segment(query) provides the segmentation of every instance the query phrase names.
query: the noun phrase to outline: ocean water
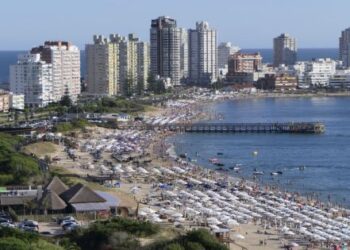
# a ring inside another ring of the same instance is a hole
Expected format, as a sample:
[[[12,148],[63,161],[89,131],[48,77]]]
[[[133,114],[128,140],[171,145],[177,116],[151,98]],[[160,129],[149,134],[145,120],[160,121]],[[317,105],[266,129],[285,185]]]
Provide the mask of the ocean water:
[[[338,49],[334,48],[320,48],[310,49],[300,48],[299,50],[298,48],[297,60],[300,61],[306,61],[318,58],[330,58],[336,60],[338,59]],[[247,53],[251,53],[260,52],[263,58],[263,62],[266,63],[272,63],[273,61],[273,50],[271,49],[242,49],[242,52]]]
[[[300,193],[336,203],[350,207],[350,97],[316,97],[314,98],[278,98],[252,99],[228,101],[210,105],[207,109],[224,115],[224,121],[231,122],[266,122],[289,121],[323,121],[326,126],[326,132],[320,135],[290,134],[193,134],[188,133],[177,135],[169,140],[174,143],[177,154],[187,153],[189,158],[196,159],[198,164],[213,169],[217,168],[209,163],[208,159],[212,157],[219,158],[221,162],[225,164],[225,168],[238,164],[242,164],[240,173],[234,173],[231,169],[229,174],[248,179],[252,179],[252,174],[255,168],[260,171],[264,171],[264,175],[257,181],[263,184],[270,184],[278,186],[283,190]],[[274,171],[283,171],[282,175],[273,177],[269,174]],[[252,151],[258,151],[258,156],[253,156]],[[299,166],[306,166],[304,171],[299,170]],[[216,154],[222,152],[222,156]]]
[[[27,53],[23,51],[0,51],[0,83],[4,82],[8,82],[9,78],[9,65],[16,63],[18,55],[22,53]],[[338,59],[338,49],[299,49],[298,54],[298,60],[311,60],[314,58],[327,58]],[[242,49],[243,52],[251,53],[258,52],[258,51],[262,54],[264,63],[272,63],[273,52],[272,49]],[[82,49],[81,54],[81,75],[84,76],[86,75],[86,66],[85,53]]]

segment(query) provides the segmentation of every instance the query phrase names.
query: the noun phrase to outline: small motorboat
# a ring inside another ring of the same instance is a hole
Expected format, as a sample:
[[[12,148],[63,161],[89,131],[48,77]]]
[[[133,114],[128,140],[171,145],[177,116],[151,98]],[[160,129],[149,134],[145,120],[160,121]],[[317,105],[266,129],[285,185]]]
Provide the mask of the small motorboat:
[[[220,167],[225,166],[223,163],[218,162],[219,163],[216,163],[214,164]]]
[[[223,155],[223,153],[222,152],[218,152],[217,155]]]
[[[258,155],[258,151],[256,150],[252,152],[253,157],[254,156],[257,156]]]
[[[257,176],[258,175],[262,175],[265,173],[262,171],[255,171],[254,170],[253,175]]]
[[[258,175],[262,175],[265,173],[261,171],[256,171],[252,173],[254,174],[253,175],[257,176]]]
[[[187,153],[182,153],[184,154],[180,154],[179,157],[184,159],[187,158]]]
[[[219,159],[215,158],[209,158],[209,162],[213,164],[219,163]]]
[[[305,166],[299,166],[299,170],[301,171],[305,170]]]

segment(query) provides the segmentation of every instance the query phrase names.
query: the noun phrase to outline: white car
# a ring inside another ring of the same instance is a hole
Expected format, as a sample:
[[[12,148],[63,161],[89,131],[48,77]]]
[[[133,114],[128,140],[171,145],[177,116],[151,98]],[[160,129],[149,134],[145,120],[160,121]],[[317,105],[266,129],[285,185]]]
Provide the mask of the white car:
[[[77,223],[75,219],[71,220],[63,220],[60,225],[63,227],[67,224],[74,223],[78,224]]]
[[[16,228],[15,227],[15,225],[11,223],[7,222],[2,222],[4,223],[0,223],[0,227]]]

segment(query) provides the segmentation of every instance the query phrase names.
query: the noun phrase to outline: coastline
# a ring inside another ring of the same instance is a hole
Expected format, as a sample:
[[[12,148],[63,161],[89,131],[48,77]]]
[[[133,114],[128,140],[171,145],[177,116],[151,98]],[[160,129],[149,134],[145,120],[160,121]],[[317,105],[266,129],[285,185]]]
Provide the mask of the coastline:
[[[336,206],[326,206],[316,201],[295,193],[285,192],[277,188],[266,187],[255,182],[244,180],[220,171],[211,170],[199,164],[187,161],[176,154],[175,146],[168,141],[170,137],[176,135],[174,132],[155,129],[151,131],[134,128],[119,130],[92,127],[91,130],[77,139],[79,146],[77,152],[82,165],[84,161],[88,166],[91,159],[91,152],[98,148],[102,152],[102,160],[91,168],[75,165],[71,167],[71,161],[65,163],[63,167],[83,175],[87,174],[100,175],[105,171],[118,173],[120,177],[117,181],[120,187],[114,187],[112,182],[106,188],[117,195],[123,194],[123,204],[129,203],[136,210],[138,219],[183,228],[185,231],[203,227],[215,233],[224,232],[228,233],[232,249],[237,249],[237,244],[255,250],[258,245],[261,250],[276,250],[287,244],[297,241],[302,241],[303,246],[311,246],[316,242],[318,247],[327,244],[326,238],[310,237],[299,232],[300,227],[306,227],[310,224],[315,226],[314,217],[306,217],[310,212],[316,212],[323,216],[320,220],[330,220],[333,224],[339,219],[344,219],[350,231],[350,211]],[[180,122],[193,122],[200,119],[210,119],[213,115],[207,105],[226,99],[220,98],[201,100],[184,100],[170,101],[166,108],[154,110],[145,115],[144,122],[151,123],[156,121],[161,125],[162,121],[170,122],[175,117],[181,117]],[[110,168],[99,166],[104,160],[111,161],[111,156],[116,152],[112,149],[119,146],[124,147],[134,147],[130,152],[119,151],[123,154],[140,153],[153,161],[143,164],[131,162],[116,163],[113,159]],[[309,219],[306,225],[301,221]],[[307,233],[311,233],[311,228],[307,228]],[[340,243],[340,238],[333,241]],[[267,242],[261,246],[260,242]],[[62,147],[62,159],[64,154]]]
[[[178,156],[174,144],[169,142],[168,139],[171,136],[176,136],[175,133],[162,133],[155,144],[159,143],[167,146],[164,153],[154,155],[160,165],[170,170],[174,171],[174,166],[179,166],[184,169],[191,169],[184,177],[185,182],[194,177],[198,180],[207,179],[216,181],[219,183],[223,181],[228,183],[228,187],[235,187],[239,190],[247,193],[258,200],[264,196],[259,196],[265,193],[279,198],[281,202],[287,201],[304,207],[316,207],[324,211],[334,211],[334,216],[339,215],[346,216],[350,211],[344,208],[331,205],[327,206],[326,204],[320,202],[295,193],[281,191],[279,188],[273,187],[263,186],[256,182],[243,180],[239,178],[215,170],[211,170],[203,166],[186,161]],[[239,221],[239,226],[231,228],[230,235],[231,242],[230,249],[238,249],[236,244],[252,249],[259,246],[259,249],[265,249],[276,250],[286,245],[291,244],[296,241],[298,242],[305,237],[300,235],[296,238],[287,235],[295,234],[295,227],[292,232],[288,231],[284,232],[286,226],[282,227],[283,225],[287,225],[291,228],[293,224],[284,224],[282,221],[278,222],[281,217],[276,215],[278,219],[277,221],[266,218],[255,221],[245,222]],[[328,243],[325,245],[311,241],[306,241],[307,249],[322,249],[330,244]],[[142,213],[149,210],[157,211],[157,206],[150,205],[153,203],[145,202],[141,208]],[[199,226],[198,222],[193,222],[184,227],[187,231]],[[207,220],[202,218],[200,221],[204,222],[207,227],[215,232],[215,225],[211,225]],[[167,191],[161,191],[162,201],[172,197],[167,195]],[[174,188],[171,192],[186,190],[181,188],[181,185],[175,184]],[[236,239],[235,234],[244,235],[244,239]],[[185,218],[188,216],[179,206],[179,211],[183,211]],[[259,245],[258,242],[265,242],[266,246]],[[190,205],[185,202],[184,205]],[[285,218],[287,222],[290,219]],[[158,211],[162,213],[162,209]]]

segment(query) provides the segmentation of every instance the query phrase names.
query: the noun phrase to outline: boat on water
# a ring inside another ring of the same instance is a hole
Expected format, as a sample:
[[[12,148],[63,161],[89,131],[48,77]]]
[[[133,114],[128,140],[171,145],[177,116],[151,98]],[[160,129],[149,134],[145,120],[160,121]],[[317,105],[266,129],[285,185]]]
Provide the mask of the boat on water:
[[[218,152],[217,155],[223,155],[223,153],[222,152]]]
[[[305,170],[305,166],[303,165],[304,166],[299,166],[299,170],[301,171]]]
[[[258,175],[262,175],[265,173],[262,171],[255,171],[254,170],[253,175],[257,176]]]
[[[182,153],[184,154],[180,154],[179,157],[184,159],[187,158],[187,153]]]
[[[270,173],[272,177],[273,176],[281,175],[284,173],[281,171],[275,171]]]
[[[219,163],[220,162],[218,158],[210,158],[208,159],[210,163],[215,164]]]
[[[255,176],[262,175],[265,173],[263,171],[259,171],[255,168],[253,172],[254,177]]]
[[[232,166],[228,168],[235,171],[239,171],[240,169],[240,167],[236,166]]]
[[[227,172],[229,170],[222,167],[219,167],[215,169],[218,171],[223,171]]]
[[[224,164],[219,162],[217,163],[214,164],[221,167],[225,165]]]
[[[254,156],[257,156],[258,155],[258,151],[256,150],[252,152],[253,157]]]

